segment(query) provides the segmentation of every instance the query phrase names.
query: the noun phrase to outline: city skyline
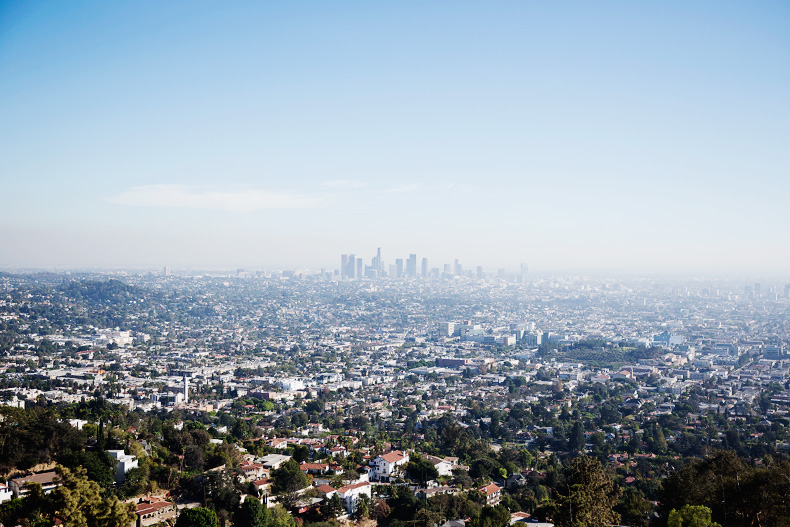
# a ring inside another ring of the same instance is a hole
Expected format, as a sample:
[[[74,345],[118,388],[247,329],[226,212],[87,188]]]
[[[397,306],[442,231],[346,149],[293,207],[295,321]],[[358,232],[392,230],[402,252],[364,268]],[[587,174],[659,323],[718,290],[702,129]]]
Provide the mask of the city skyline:
[[[351,253],[344,253],[340,255],[340,265],[334,274],[339,275],[341,279],[368,278],[412,278],[436,278],[454,276],[467,276],[482,279],[491,272],[485,272],[483,266],[472,264],[467,268],[459,259],[454,259],[453,263],[442,263],[435,267],[430,266],[428,257],[421,257],[418,264],[417,253],[410,253],[408,259],[396,257],[388,263],[383,257],[381,247],[377,247],[375,256],[368,258]],[[518,281],[526,282],[528,271],[528,264],[523,262],[519,264]],[[513,279],[514,274],[508,274],[508,269],[499,266],[496,270],[496,275],[501,279]],[[365,262],[370,261],[370,266]]]
[[[491,7],[473,4],[370,5],[353,3],[287,5],[138,2],[134,4],[5,3],[0,8],[0,189],[4,198],[0,268],[287,268],[337,267],[337,255],[385,245],[392,254],[420,254],[434,262],[460,260],[491,268],[515,268],[526,260],[535,271],[787,276],[789,217],[784,201],[790,192],[790,130],[788,5],[717,2],[639,6],[611,2],[577,5],[506,2]]]

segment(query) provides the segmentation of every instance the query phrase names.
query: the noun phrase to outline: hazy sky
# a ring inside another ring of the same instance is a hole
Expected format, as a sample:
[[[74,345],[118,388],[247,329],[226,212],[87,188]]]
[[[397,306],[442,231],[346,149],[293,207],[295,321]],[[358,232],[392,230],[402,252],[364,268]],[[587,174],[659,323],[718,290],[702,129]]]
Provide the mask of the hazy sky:
[[[590,269],[785,273],[790,255],[790,4],[783,2],[554,2],[522,1],[504,2],[1,2],[0,15],[0,267],[76,266],[269,267],[288,266],[337,267],[341,251],[371,257],[380,245],[389,264],[413,251],[433,267],[460,257],[463,264],[514,268],[524,260],[534,269]]]

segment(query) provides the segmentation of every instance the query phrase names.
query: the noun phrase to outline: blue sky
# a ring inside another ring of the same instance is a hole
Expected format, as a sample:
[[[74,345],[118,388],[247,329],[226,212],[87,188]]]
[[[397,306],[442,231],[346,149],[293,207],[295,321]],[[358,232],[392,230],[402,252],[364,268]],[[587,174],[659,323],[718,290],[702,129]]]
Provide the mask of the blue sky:
[[[2,197],[0,267],[303,267],[337,267],[341,251],[370,257],[380,245],[388,262],[414,251],[436,266],[458,257],[466,264],[515,268],[523,260],[542,270],[605,270],[639,272],[784,273],[790,253],[790,173],[790,4],[778,2],[453,2],[5,2],[0,4],[0,188]]]

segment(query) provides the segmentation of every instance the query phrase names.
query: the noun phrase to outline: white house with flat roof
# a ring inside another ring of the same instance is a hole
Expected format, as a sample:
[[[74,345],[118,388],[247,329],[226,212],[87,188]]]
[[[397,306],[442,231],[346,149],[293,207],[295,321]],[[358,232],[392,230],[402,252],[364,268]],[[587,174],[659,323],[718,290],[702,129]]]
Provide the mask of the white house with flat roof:
[[[138,467],[138,461],[136,457],[132,455],[125,454],[124,450],[109,450],[106,452],[116,460],[116,467],[115,482],[119,484],[124,482],[126,479],[126,474],[132,469]]]

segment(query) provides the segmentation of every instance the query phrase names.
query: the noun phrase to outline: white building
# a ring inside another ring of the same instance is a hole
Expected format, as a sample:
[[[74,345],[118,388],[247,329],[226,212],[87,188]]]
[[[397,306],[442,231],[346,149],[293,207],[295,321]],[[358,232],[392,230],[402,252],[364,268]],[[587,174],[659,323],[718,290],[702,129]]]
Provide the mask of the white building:
[[[425,458],[432,463],[437,470],[440,477],[443,476],[451,476],[453,468],[457,468],[454,464],[455,458],[449,458],[451,459],[435,457],[437,456],[426,455]]]
[[[291,378],[281,379],[280,384],[281,388],[285,391],[296,391],[305,389],[305,384],[303,380],[299,379]]]
[[[138,467],[138,459],[134,456],[125,454],[124,450],[109,450],[106,452],[116,460],[116,467],[115,482],[119,484],[124,482],[126,479],[126,474],[132,469]]]
[[[337,489],[337,493],[343,501],[348,514],[354,514],[356,511],[362,495],[365,495],[369,498],[371,498],[371,486],[369,482],[362,482],[340,487],[342,488]]]
[[[371,480],[388,482],[393,476],[400,466],[404,465],[409,462],[409,456],[407,452],[393,451],[379,456],[370,462],[371,470]]]
[[[85,420],[75,419],[69,419],[68,421],[71,426],[79,430],[82,430],[83,426],[89,422]]]
[[[3,503],[13,498],[13,494],[9,487],[5,483],[0,483],[0,503]]]
[[[260,462],[264,469],[273,470],[278,469],[289,460],[292,458],[288,455],[270,454],[260,459]]]

